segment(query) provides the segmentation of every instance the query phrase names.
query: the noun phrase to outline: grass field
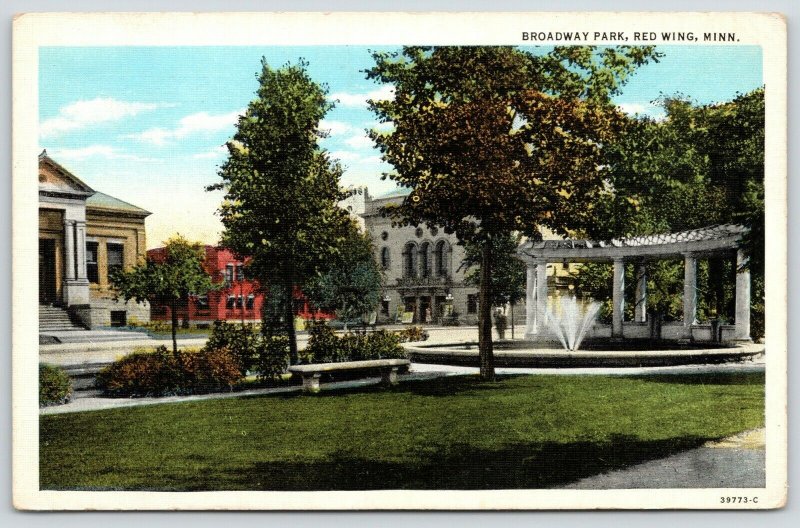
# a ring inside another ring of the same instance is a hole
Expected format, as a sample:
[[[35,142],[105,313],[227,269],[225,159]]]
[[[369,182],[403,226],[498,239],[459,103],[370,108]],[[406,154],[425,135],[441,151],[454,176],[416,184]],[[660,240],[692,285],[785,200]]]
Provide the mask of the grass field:
[[[631,377],[573,376],[518,376],[487,384],[466,376],[403,383],[392,390],[377,387],[323,392],[315,397],[293,394],[203,401],[46,416],[40,419],[40,485],[41,489],[120,490],[299,490],[539,488],[555,486],[597,473],[664,456],[764,424],[764,377],[760,374]]]

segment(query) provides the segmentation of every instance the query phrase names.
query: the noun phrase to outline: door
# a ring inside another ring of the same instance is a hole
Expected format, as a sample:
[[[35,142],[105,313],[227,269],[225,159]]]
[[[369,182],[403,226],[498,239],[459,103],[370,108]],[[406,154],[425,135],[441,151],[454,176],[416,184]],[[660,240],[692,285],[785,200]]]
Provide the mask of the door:
[[[422,296],[424,297],[420,297],[420,312],[419,316],[422,323],[430,324],[432,319],[431,297],[427,296]]]
[[[56,301],[56,283],[55,240],[51,239],[39,239],[39,302],[43,304],[49,304]]]

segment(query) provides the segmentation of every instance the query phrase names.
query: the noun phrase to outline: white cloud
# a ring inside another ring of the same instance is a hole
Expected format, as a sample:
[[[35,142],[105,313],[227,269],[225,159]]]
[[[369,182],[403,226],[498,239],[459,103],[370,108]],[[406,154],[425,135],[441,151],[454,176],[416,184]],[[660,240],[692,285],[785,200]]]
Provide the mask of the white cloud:
[[[357,161],[361,159],[361,155],[355,152],[339,150],[340,151],[334,151],[330,153],[331,158],[340,160],[344,162],[349,161]]]
[[[205,152],[195,154],[191,157],[194,159],[216,159],[224,157],[228,154],[228,148],[224,145],[220,145],[222,146],[217,146]]]
[[[319,124],[319,129],[325,131],[329,132],[329,137],[332,136],[343,135],[349,133],[353,130],[353,127],[347,123],[339,121],[322,119]]]
[[[122,160],[142,162],[151,162],[156,160],[123,152],[116,148],[108,145],[95,144],[86,147],[73,149],[54,149],[52,153],[54,158],[73,161],[80,161],[92,158],[102,158],[112,160]]]
[[[385,133],[394,131],[395,127],[393,121],[388,121],[386,122],[376,122],[371,125],[371,129],[377,132]]]
[[[57,116],[45,120],[40,123],[40,137],[51,137],[66,132],[105,122],[115,121],[126,117],[130,117],[145,111],[151,111],[168,105],[161,103],[148,103],[120,101],[112,98],[97,98],[90,100],[84,100],[75,102],[61,108]]]
[[[645,116],[653,118],[657,120],[663,119],[665,116],[663,109],[659,106],[649,103],[642,103],[632,102],[630,103],[622,103],[618,105],[619,109],[626,114],[633,116]]]
[[[151,143],[155,145],[162,146],[171,140],[184,138],[194,133],[211,132],[232,127],[236,124],[238,117],[244,113],[244,110],[237,110],[229,113],[212,115],[204,111],[182,117],[174,129],[152,128],[140,133],[126,136],[135,139]]]
[[[370,138],[362,134],[354,135],[344,141],[349,146],[356,149],[366,149],[374,147],[374,143]]]
[[[366,93],[358,93],[340,92],[329,95],[329,99],[337,103],[337,105],[344,107],[366,107],[367,100],[388,100],[394,98],[394,87],[390,85],[384,85],[377,89]]]

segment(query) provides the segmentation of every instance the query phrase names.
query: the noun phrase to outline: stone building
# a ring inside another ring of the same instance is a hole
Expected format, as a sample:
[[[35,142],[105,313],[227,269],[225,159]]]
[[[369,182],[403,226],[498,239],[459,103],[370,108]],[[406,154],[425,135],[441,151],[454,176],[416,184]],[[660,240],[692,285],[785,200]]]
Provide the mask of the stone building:
[[[410,191],[401,189],[373,199],[364,189],[364,224],[375,245],[376,259],[384,273],[384,293],[378,317],[378,323],[393,323],[398,322],[440,324],[454,313],[461,324],[478,324],[478,288],[463,283],[468,270],[463,264],[465,250],[456,237],[434,227],[392,227],[391,220],[380,215],[380,208],[392,203],[399,203]],[[558,303],[560,298],[569,294],[573,281],[572,274],[576,267],[556,262],[547,264],[547,279],[549,286],[549,304]],[[520,302],[514,308],[514,322],[524,324],[526,320],[525,302]],[[545,239],[560,239],[547,230],[544,234]]]
[[[464,284],[466,269],[461,265],[465,255],[463,246],[458,245],[457,238],[435,227],[391,227],[391,220],[380,215],[380,208],[391,203],[398,203],[409,192],[401,190],[373,199],[366,191],[363,217],[366,229],[372,237],[376,253],[375,257],[384,274],[384,292],[378,316],[378,323],[410,322],[439,324],[445,318],[454,313],[462,323],[473,324],[477,323],[478,289]]]
[[[149,306],[132,302],[114,301],[109,282],[110,272],[116,268],[128,269],[146,256],[145,219],[151,213],[121,200],[94,190],[43,152],[39,156],[39,280],[40,328],[66,329],[69,324],[88,328],[125,325],[129,320],[149,321]]]

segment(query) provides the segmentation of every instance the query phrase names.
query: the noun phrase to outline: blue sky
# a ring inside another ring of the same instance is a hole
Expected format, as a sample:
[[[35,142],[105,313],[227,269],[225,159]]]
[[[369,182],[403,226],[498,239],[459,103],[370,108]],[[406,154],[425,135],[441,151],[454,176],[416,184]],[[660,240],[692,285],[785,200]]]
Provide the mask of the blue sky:
[[[237,116],[254,96],[262,55],[274,67],[305,57],[312,79],[328,86],[330,98],[338,101],[322,125],[331,133],[321,144],[345,165],[344,185],[366,185],[374,196],[394,189],[393,182],[380,180],[381,173],[389,170],[363,131],[378,124],[364,102],[368,99],[386,97],[391,91],[366,79],[362,71],[372,65],[369,50],[382,48],[362,46],[323,46],[317,47],[77,47],[41,48],[39,65],[40,147],[92,187],[154,212],[147,222],[148,247],[157,247],[175,231],[205,243],[216,243],[222,226],[214,213],[223,193],[203,191],[205,186],[218,181],[217,171],[225,156],[224,142],[232,136]],[[702,104],[725,101],[762,85],[761,48],[752,46],[658,46],[665,55],[659,63],[641,67],[615,100],[626,112],[660,116],[660,109],[651,103],[661,95],[683,94]]]

